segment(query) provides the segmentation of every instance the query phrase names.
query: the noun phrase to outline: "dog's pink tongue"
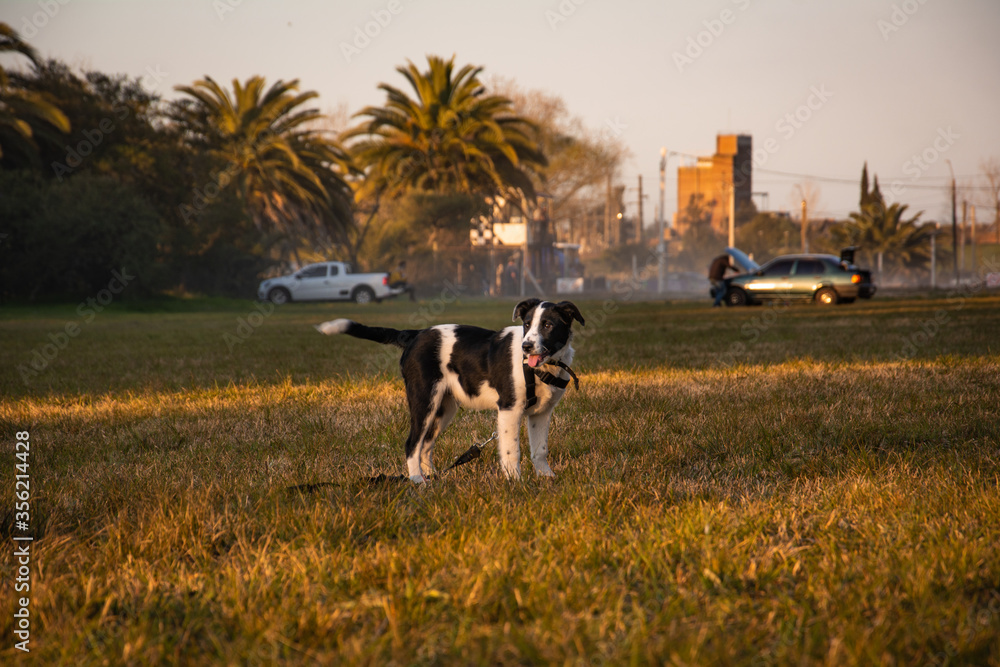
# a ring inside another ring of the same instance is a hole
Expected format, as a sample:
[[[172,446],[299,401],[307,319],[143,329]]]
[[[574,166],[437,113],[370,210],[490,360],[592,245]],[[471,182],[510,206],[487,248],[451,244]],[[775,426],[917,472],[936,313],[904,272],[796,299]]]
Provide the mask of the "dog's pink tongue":
[[[533,368],[537,367],[540,363],[542,359],[542,355],[528,355],[528,363],[529,367]]]

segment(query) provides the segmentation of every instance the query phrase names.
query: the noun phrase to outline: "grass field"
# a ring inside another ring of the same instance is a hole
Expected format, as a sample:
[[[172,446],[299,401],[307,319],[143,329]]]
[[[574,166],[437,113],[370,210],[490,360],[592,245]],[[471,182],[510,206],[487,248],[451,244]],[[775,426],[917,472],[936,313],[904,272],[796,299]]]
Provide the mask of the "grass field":
[[[575,344],[582,389],[569,392],[554,417],[550,445],[555,480],[526,478],[517,483],[502,480],[494,451],[417,489],[408,483],[368,486],[368,475],[404,473],[405,401],[394,352],[361,341],[317,335],[311,325],[340,315],[390,327],[451,321],[505,327],[514,302],[436,300],[373,306],[293,304],[275,311],[245,301],[114,305],[99,313],[75,306],[0,309],[0,450],[12,488],[16,463],[30,463],[30,593],[15,593],[11,576],[3,576],[0,661],[29,657],[36,664],[357,664],[1000,665],[1000,294],[968,293],[920,298],[882,298],[840,307],[711,309],[706,302],[634,303],[628,298],[578,302],[588,322]],[[438,469],[494,429],[495,414],[461,413],[436,447]],[[16,650],[15,599],[30,595],[30,656]],[[3,572],[15,572],[13,494],[5,494]],[[15,459],[16,435],[30,432],[30,456]],[[289,491],[289,486],[331,482],[313,492]]]

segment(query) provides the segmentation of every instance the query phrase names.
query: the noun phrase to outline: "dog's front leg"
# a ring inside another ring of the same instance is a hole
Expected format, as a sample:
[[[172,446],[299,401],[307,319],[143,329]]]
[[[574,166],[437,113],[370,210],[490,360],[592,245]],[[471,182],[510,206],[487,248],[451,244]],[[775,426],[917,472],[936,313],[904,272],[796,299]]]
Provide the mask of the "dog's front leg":
[[[498,448],[500,456],[502,470],[509,479],[520,479],[520,460],[519,439],[522,411],[518,409],[500,409],[498,416],[498,436],[499,444]]]
[[[532,462],[537,476],[550,477],[555,476],[547,461],[548,450],[547,443],[550,420],[552,413],[551,409],[544,413],[535,415],[529,415],[527,419],[528,435]]]

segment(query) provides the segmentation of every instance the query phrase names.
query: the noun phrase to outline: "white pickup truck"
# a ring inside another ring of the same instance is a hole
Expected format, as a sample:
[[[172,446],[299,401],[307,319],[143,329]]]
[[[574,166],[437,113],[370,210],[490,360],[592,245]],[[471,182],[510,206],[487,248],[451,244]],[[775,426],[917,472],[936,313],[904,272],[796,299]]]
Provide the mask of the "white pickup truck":
[[[403,289],[390,287],[388,273],[377,273],[355,274],[351,272],[351,266],[345,262],[332,261],[310,264],[289,275],[268,279],[260,283],[258,290],[258,299],[267,300],[279,305],[292,301],[350,300],[362,304],[378,301],[403,293]]]

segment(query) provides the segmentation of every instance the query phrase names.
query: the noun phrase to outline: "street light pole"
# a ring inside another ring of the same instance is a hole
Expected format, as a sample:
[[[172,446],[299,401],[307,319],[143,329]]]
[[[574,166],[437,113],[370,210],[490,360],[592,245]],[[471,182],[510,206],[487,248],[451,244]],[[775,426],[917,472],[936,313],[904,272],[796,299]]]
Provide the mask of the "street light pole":
[[[664,236],[665,238],[665,184],[666,174],[667,152],[666,148],[661,148],[660,173],[659,238],[657,247],[658,259],[658,293],[663,294],[666,290],[666,250]]]

